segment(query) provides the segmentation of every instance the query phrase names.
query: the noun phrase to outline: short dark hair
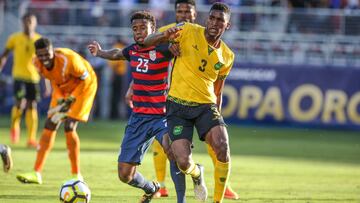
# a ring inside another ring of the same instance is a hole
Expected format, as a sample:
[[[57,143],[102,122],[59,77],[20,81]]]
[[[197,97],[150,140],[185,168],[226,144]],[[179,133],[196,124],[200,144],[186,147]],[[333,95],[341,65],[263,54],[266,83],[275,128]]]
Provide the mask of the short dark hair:
[[[34,44],[35,45],[35,49],[40,49],[52,47],[52,42],[47,38],[41,38],[37,40],[36,40]]]
[[[230,18],[231,12],[230,7],[224,3],[218,2],[217,2],[213,4],[210,10],[210,11],[214,10],[218,10],[223,12],[229,15]]]
[[[28,12],[24,14],[21,19],[24,21],[24,20],[33,16],[36,18],[36,15],[34,13]]]
[[[138,11],[134,13],[133,13],[130,20],[131,24],[133,21],[133,20],[138,19],[143,19],[148,20],[155,28],[156,26],[156,22],[155,18],[150,12],[146,11]]]
[[[196,6],[196,4],[194,0],[176,0],[175,5],[175,9],[176,9],[178,4],[183,3],[190,4],[194,6],[195,8]]]

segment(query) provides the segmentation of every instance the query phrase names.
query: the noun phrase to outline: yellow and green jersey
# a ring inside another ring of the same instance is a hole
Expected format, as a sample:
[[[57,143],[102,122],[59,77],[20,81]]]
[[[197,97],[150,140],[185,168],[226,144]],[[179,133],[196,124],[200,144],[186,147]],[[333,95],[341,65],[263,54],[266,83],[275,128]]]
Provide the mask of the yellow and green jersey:
[[[181,27],[180,36],[175,40],[180,43],[181,56],[175,58],[175,60],[171,76],[171,83],[169,93],[170,97],[175,97],[182,100],[199,103],[216,103],[217,99],[214,90],[214,82],[218,79],[225,79],[230,71],[234,61],[234,54],[226,44],[221,40],[219,48],[215,48],[209,45],[205,37],[205,28],[199,25],[190,23],[181,23],[176,26]]]
[[[13,51],[13,65],[12,72],[13,78],[35,83],[39,82],[40,77],[32,61],[35,55],[35,51],[34,42],[42,36],[36,33],[32,38],[30,38],[22,32],[18,32],[11,35],[7,40],[5,48]]]

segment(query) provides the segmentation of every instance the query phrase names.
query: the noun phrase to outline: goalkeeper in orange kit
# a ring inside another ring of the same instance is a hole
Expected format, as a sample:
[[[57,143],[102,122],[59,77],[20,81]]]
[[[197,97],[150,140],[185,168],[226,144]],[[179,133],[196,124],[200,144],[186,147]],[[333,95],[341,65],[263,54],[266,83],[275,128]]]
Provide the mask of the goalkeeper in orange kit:
[[[46,158],[50,151],[54,143],[58,127],[63,121],[66,138],[66,143],[71,164],[71,171],[73,178],[83,180],[80,171],[80,141],[76,129],[79,121],[84,122],[88,120],[90,112],[97,89],[97,78],[89,62],[72,50],[65,48],[58,48],[54,49],[50,40],[45,38],[41,38],[35,42],[36,56],[34,63],[41,75],[50,81],[53,89],[51,101],[47,119],[45,123],[45,127],[42,133],[33,172],[26,173],[17,175],[17,179],[24,183],[29,183],[42,184],[41,172],[43,168]]]

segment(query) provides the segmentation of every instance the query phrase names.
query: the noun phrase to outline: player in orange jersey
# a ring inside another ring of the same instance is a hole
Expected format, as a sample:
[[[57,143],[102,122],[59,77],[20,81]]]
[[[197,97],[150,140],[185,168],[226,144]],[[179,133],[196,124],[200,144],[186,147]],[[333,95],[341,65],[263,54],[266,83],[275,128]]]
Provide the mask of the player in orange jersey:
[[[35,55],[34,42],[41,37],[36,31],[37,20],[34,14],[27,13],[22,17],[23,31],[12,34],[7,40],[4,50],[0,56],[0,73],[11,51],[13,52],[13,59],[12,76],[14,79],[14,93],[15,103],[12,108],[11,113],[11,117],[10,138],[12,143],[16,143],[19,142],[20,134],[20,123],[23,112],[25,111],[25,121],[27,129],[28,140],[27,143],[28,147],[36,147],[37,143],[36,140],[36,136],[38,125],[37,102],[39,98],[39,83],[40,77],[36,69],[32,63],[32,59]]]
[[[41,136],[35,164],[34,168],[34,172],[26,173],[17,175],[17,179],[24,183],[29,183],[42,184],[41,172],[44,166],[45,160],[53,145],[58,127],[63,121],[65,131],[67,148],[71,165],[71,171],[73,178],[83,179],[80,173],[80,141],[76,129],[79,121],[84,122],[88,120],[91,108],[93,103],[97,88],[97,78],[89,62],[72,50],[65,48],[58,48],[54,49],[50,40],[45,38],[41,38],[35,42],[36,56],[34,63],[42,76],[50,80],[53,90],[52,97],[45,126]]]

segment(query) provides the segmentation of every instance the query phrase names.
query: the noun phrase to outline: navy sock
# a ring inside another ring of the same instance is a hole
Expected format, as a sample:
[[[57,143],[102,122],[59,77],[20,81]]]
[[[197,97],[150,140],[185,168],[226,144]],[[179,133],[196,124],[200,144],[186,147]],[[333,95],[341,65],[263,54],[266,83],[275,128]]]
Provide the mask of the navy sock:
[[[185,203],[186,201],[185,190],[186,192],[186,183],[185,174],[182,173],[179,169],[175,161],[170,161],[170,170],[171,176],[175,186],[177,197],[177,203]]]
[[[145,193],[149,194],[155,192],[156,189],[153,183],[153,182],[146,180],[141,173],[137,172],[136,172],[133,178],[128,184],[134,187],[142,189]]]

